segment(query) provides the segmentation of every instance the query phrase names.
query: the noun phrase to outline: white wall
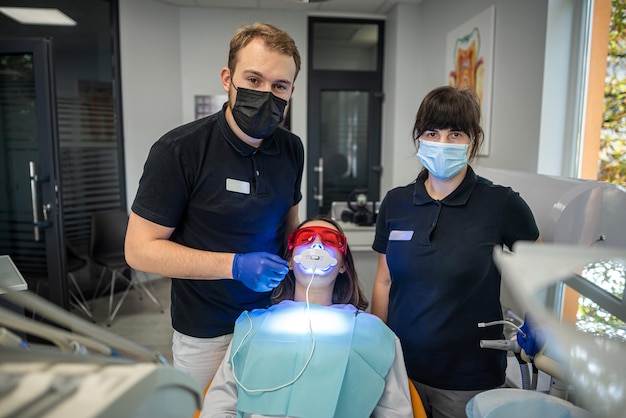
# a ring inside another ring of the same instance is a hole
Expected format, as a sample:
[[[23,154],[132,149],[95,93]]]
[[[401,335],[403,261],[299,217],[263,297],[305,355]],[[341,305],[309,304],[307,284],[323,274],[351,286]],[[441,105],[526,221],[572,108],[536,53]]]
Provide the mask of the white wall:
[[[412,139],[412,131],[415,115],[423,95],[419,87],[423,75],[419,68],[420,55],[416,52],[420,50],[421,7],[400,3],[389,15],[386,21],[385,59],[384,68],[384,83],[385,99],[383,105],[382,140],[382,162],[383,170],[381,178],[381,198],[385,192],[393,187],[409,183],[415,178],[420,169]]]
[[[426,0],[420,5],[400,4],[386,16],[382,160],[383,168],[381,194],[396,186],[406,184],[414,178],[419,168],[411,138],[414,117],[421,99],[431,89],[445,83],[445,54],[447,33],[493,4],[496,8],[494,67],[490,156],[481,158],[480,166],[534,172],[538,169],[544,76],[548,5],[559,1],[559,7],[570,7],[577,0],[463,0]],[[307,64],[307,12],[262,11],[241,9],[174,8],[152,0],[120,0],[124,121],[126,148],[127,192],[130,206],[136,192],[138,182],[150,145],[169,129],[193,119],[193,95],[198,94],[218,94],[223,92],[218,73],[226,64],[229,38],[240,24],[266,20],[289,32],[296,41],[303,59],[302,70],[296,81],[292,112],[292,130],[306,142]],[[542,147],[549,149],[552,138],[545,134],[541,141]],[[559,48],[558,37],[551,36],[550,47]],[[304,201],[301,205],[301,219],[306,214]]]
[[[132,205],[145,160],[152,143],[164,133],[182,123],[181,99],[181,64],[179,18],[178,8],[149,0],[120,0],[120,31],[121,67],[126,178],[128,206]]]
[[[585,29],[585,0],[550,0],[548,6],[546,44],[546,57],[544,65],[544,76],[542,92],[542,114],[537,173],[549,175],[575,177],[579,176],[578,150],[579,134],[583,131],[581,123],[580,103],[584,98],[581,91],[575,87],[581,84],[580,80],[585,72],[584,57],[577,45],[584,43]]]

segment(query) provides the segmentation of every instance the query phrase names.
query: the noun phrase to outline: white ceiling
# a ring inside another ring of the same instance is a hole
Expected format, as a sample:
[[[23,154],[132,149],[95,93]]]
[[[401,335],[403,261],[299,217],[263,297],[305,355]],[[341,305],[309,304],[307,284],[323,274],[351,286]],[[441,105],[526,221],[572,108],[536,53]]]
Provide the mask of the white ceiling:
[[[165,3],[178,6],[191,7],[215,7],[283,10],[289,11],[296,10],[304,10],[308,12],[343,14],[385,14],[393,8],[396,4],[400,3],[419,4],[425,0],[328,0],[321,2],[315,2],[311,0],[311,3],[303,3],[297,0],[156,0]]]

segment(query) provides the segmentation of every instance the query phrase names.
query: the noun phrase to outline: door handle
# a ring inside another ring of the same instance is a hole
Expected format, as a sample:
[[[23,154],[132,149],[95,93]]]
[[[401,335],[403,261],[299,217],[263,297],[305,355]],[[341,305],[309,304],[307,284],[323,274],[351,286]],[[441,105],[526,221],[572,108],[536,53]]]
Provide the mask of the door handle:
[[[313,199],[318,201],[318,206],[321,208],[323,205],[323,197],[324,199],[323,190],[323,180],[324,162],[322,157],[319,157],[318,165],[314,167],[314,171],[318,173],[318,186],[314,188]]]
[[[31,198],[33,218],[34,237],[34,241],[40,241],[41,237],[40,228],[50,227],[51,223],[48,219],[48,214],[51,210],[51,206],[49,203],[41,206],[41,213],[43,214],[44,220],[40,220],[40,208],[38,187],[38,183],[42,182],[49,181],[49,176],[38,176],[35,163],[34,161],[29,161],[29,169],[31,193]]]

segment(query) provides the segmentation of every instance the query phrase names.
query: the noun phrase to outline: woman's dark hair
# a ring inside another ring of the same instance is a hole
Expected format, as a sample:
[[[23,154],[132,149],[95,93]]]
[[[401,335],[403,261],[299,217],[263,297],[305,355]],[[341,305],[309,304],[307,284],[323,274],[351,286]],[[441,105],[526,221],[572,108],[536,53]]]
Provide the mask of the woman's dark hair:
[[[480,125],[481,119],[480,103],[476,94],[471,89],[461,89],[449,86],[444,86],[433,89],[425,96],[418,110],[413,130],[413,137],[415,141],[427,130],[448,129],[465,132],[471,140],[470,146],[469,162],[474,160],[483,144],[484,132]]]
[[[337,275],[334,286],[332,298],[333,304],[351,304],[362,311],[367,308],[369,304],[359,285],[357,272],[354,263],[349,244],[346,244],[346,252],[344,258],[344,263],[345,271]],[[273,291],[271,297],[272,304],[276,304],[284,300],[293,300],[295,296],[295,277],[292,270],[289,272],[279,285]],[[325,215],[320,215],[302,222],[296,229],[300,229],[309,222],[320,220],[328,223],[334,226],[340,233],[345,235],[340,225],[331,218]],[[286,250],[285,259],[290,259],[294,250]]]

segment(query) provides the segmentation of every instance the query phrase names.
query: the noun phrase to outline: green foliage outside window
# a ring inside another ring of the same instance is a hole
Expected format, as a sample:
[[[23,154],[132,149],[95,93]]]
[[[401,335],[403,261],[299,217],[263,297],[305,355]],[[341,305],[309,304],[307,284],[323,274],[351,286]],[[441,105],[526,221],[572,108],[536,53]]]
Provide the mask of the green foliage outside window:
[[[601,137],[598,179],[626,187],[626,0],[612,0],[612,13],[609,34],[609,40],[605,83],[603,123]],[[580,295],[577,316],[577,326],[579,330],[612,338],[626,339],[626,326],[624,321],[605,311],[590,299]],[[620,300],[623,296],[626,278],[626,267],[609,262],[601,261],[587,266],[581,275]]]
[[[599,180],[610,182],[626,187],[626,2],[622,0],[613,0],[611,21],[610,25],[604,100],[604,114],[600,147]]]
[[[579,305],[577,315],[577,328],[582,331],[612,338],[618,338],[626,340],[626,325],[622,320],[600,308],[594,301],[581,295],[579,298]],[[626,266],[606,260],[593,263],[585,267],[582,273],[582,276],[617,298],[621,300],[626,284]]]

